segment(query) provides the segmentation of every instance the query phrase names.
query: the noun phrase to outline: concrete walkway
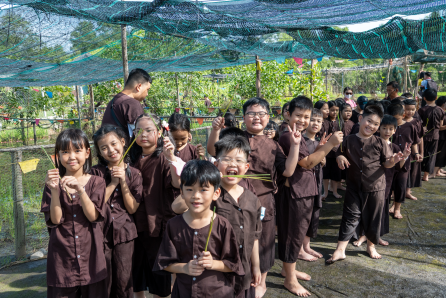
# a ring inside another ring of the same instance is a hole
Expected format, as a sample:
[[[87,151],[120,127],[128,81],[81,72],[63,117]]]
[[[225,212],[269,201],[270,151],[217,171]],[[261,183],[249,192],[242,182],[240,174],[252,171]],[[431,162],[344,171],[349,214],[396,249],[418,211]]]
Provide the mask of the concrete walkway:
[[[418,201],[407,201],[403,206],[403,220],[390,219],[390,233],[383,238],[391,243],[388,247],[378,247],[378,252],[383,255],[383,260],[371,260],[365,250],[365,245],[359,248],[349,245],[347,251],[347,259],[329,266],[325,265],[325,259],[329,258],[335,247],[342,213],[342,200],[336,200],[333,196],[329,196],[322,210],[319,235],[312,243],[313,248],[323,253],[324,258],[312,263],[299,261],[296,268],[311,275],[313,280],[301,283],[312,292],[312,297],[446,297],[446,179],[432,179],[421,188],[415,189],[414,194],[418,197]],[[33,298],[46,297],[46,259],[5,268],[0,271],[0,298]],[[265,297],[294,297],[283,286],[283,279],[280,274],[281,263],[278,259],[267,279],[268,290]]]

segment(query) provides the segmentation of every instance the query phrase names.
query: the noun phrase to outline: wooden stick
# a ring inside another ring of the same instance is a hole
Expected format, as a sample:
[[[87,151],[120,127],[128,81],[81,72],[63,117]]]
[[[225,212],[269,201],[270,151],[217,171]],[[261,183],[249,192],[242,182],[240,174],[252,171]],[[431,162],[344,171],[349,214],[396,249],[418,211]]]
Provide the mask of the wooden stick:
[[[214,219],[215,213],[215,208],[216,208],[214,205],[213,214],[211,220],[210,227],[207,239],[205,248],[205,252],[207,252],[207,250],[211,234],[213,226]]]
[[[42,145],[41,147],[42,149],[45,153],[48,158],[51,162],[54,168],[55,170],[56,168],[56,167],[51,158],[47,153],[43,147]],[[70,199],[71,202],[72,200],[71,194],[67,191],[67,190],[65,186],[64,189],[68,195]],[[61,179],[63,179],[60,176],[58,177]]]
[[[135,137],[135,138],[128,148],[125,153],[120,160],[118,164],[118,166],[120,165],[129,151],[131,147],[132,147],[136,140],[142,132],[144,130],[140,129],[138,133]]]
[[[442,151],[438,151],[438,152],[428,156],[424,157],[423,159],[433,156],[441,152]],[[411,163],[416,162],[416,160],[412,160],[414,161],[411,161]]]

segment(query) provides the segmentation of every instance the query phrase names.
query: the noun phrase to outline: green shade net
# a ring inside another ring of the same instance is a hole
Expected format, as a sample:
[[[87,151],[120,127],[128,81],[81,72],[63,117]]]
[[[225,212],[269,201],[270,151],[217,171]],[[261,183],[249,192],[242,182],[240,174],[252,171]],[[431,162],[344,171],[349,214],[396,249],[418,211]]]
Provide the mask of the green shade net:
[[[121,24],[127,24],[129,68],[141,67],[149,71],[192,71],[221,68],[255,62],[254,56],[258,55],[263,60],[297,57],[309,59],[330,56],[355,59],[368,58],[393,58],[408,55],[422,49],[444,53],[445,20],[442,15],[422,21],[412,21],[395,18],[379,28],[361,33],[338,31],[326,26],[356,23],[380,19],[396,14],[419,14],[445,9],[446,2],[402,0],[386,1],[331,1],[323,0],[301,1],[166,1],[140,2],[97,0],[48,0],[44,1],[0,0],[1,9],[0,16],[0,86],[85,85],[122,77],[121,46]]]

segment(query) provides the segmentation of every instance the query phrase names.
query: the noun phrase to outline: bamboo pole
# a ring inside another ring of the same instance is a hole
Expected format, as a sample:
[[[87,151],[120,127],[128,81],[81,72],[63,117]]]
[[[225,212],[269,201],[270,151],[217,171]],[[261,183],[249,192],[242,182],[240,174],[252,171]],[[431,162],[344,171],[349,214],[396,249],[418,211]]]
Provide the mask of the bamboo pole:
[[[261,61],[257,55],[255,56],[256,62],[256,93],[257,97],[260,97],[261,95],[261,64],[260,66]]]
[[[179,74],[175,73],[176,89],[177,103],[178,101],[178,108],[180,108],[180,103],[179,88],[178,75]]]
[[[403,93],[406,93],[407,91],[407,66],[408,68],[407,61],[407,56],[404,57],[403,66],[404,70],[403,75]]]
[[[124,78],[124,86],[128,78],[129,73],[128,66],[128,61],[127,42],[126,29],[126,25],[121,25],[121,37],[122,57],[123,66]]]
[[[93,86],[91,85],[89,85],[89,89],[90,103],[90,112],[92,116],[92,134],[96,133],[95,132],[96,127],[95,118],[95,112],[94,99]]]
[[[313,74],[313,70],[315,63],[315,59],[311,59],[311,68],[310,85],[310,92],[311,96],[310,99],[313,100],[313,95],[314,83]]]
[[[81,127],[81,114],[79,98],[79,86],[75,86],[75,93],[77,105],[78,115],[79,129],[83,129]]]

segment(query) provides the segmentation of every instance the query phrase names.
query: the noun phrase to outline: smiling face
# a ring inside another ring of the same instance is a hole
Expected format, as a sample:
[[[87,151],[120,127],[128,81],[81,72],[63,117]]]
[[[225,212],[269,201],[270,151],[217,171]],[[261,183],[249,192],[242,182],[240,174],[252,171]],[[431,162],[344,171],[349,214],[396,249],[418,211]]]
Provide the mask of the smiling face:
[[[368,115],[364,117],[361,117],[360,124],[359,133],[361,137],[369,137],[373,135],[378,129],[380,125],[381,120],[379,116],[374,114],[370,115]]]
[[[312,134],[314,134],[318,133],[321,129],[323,121],[323,118],[319,117],[315,117],[313,115],[310,119],[309,125],[306,129],[306,131]]]
[[[262,135],[263,133],[264,128],[265,128],[269,121],[269,116],[268,112],[265,108],[258,104],[254,105],[252,105],[248,107],[244,116],[244,122],[246,126],[247,130],[250,134],[258,135]],[[256,113],[256,114],[252,116],[247,113]],[[264,117],[262,117],[257,113],[262,113]]]
[[[320,110],[321,110],[324,119],[328,118],[329,114],[329,108],[327,103],[325,103]]]
[[[84,147],[78,149],[71,145],[68,149],[60,150],[57,157],[62,165],[66,168],[67,174],[71,174],[82,170],[84,165],[89,157],[90,153],[90,149],[87,149]]]
[[[184,130],[180,130],[176,131],[171,131],[170,133],[175,142],[176,149],[179,151],[183,149],[191,139],[192,137],[190,133],[188,131]]]
[[[290,128],[293,129],[295,123],[296,125],[296,130],[301,131],[305,130],[308,127],[310,120],[312,112],[311,110],[306,110],[298,108],[295,108],[290,117]]]
[[[404,105],[405,115],[405,117],[410,119],[411,118],[415,115],[416,110],[416,106],[414,105]]]
[[[97,144],[100,152],[101,156],[108,161],[110,165],[114,165],[119,162],[124,152],[125,139],[119,139],[115,133],[108,133],[99,140]]]
[[[380,137],[385,140],[388,141],[389,141],[391,137],[392,137],[395,132],[395,128],[394,126],[390,124],[385,124],[387,125],[382,125],[379,127]]]
[[[329,108],[329,118],[331,121],[336,120],[339,112],[339,107],[335,106],[333,106]]]
[[[247,162],[247,158],[246,154],[242,151],[238,149],[234,149],[228,152],[224,152],[214,164],[218,169],[222,175],[245,175],[249,167],[249,163]],[[221,183],[224,188],[230,188],[240,182],[242,178],[230,177],[222,177]]]
[[[200,185],[199,182],[195,182],[192,186],[187,186],[183,185],[181,189],[181,194],[183,198],[191,213],[199,214],[210,210],[210,206],[212,202],[217,200],[220,194],[220,189],[215,190],[213,185],[210,184],[206,185]]]
[[[143,149],[143,152],[149,150],[156,148],[158,138],[161,137],[161,131],[158,131],[155,125],[152,120],[148,117],[144,117],[139,119],[136,125],[134,134],[139,135],[136,139],[136,143]],[[140,129],[142,131],[140,134]]]
[[[345,121],[349,120],[352,116],[352,108],[350,107],[345,107],[342,112],[342,114],[341,112],[344,121]]]

